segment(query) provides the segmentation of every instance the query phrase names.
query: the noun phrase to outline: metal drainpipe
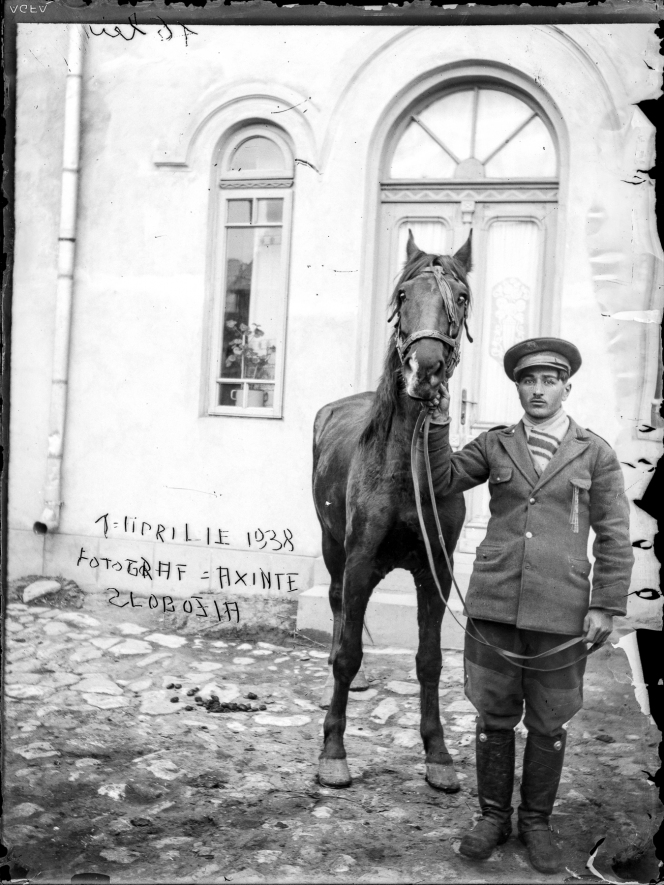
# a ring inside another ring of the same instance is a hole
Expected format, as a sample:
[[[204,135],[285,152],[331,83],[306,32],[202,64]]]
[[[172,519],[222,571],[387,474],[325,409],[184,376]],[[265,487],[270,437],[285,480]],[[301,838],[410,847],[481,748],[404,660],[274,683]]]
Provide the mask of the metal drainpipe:
[[[68,371],[76,246],[81,116],[81,101],[85,34],[81,25],[71,24],[69,28],[68,65],[64,112],[64,136],[59,239],[53,362],[48,443],[47,472],[44,493],[44,509],[39,522],[35,523],[34,530],[40,533],[57,530],[60,524],[62,469],[68,385]]]

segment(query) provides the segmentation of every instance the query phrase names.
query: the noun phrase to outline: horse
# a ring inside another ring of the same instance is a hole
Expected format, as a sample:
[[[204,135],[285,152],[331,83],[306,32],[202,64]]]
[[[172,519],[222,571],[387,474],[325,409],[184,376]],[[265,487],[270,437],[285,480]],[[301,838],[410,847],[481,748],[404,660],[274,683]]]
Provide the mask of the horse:
[[[454,793],[461,789],[445,741],[439,710],[439,683],[442,664],[440,641],[442,620],[451,585],[451,575],[438,551],[435,562],[445,603],[438,593],[428,563],[416,510],[410,463],[411,440],[419,411],[433,402],[458,363],[462,332],[466,329],[471,297],[467,276],[471,267],[471,237],[453,256],[428,254],[418,248],[409,230],[405,264],[392,295],[390,320],[397,317],[377,391],[352,395],[320,408],[314,423],[313,496],[322,532],[322,552],[330,577],[329,600],[333,615],[333,634],[329,662],[333,676],[333,689],[324,721],[324,746],[319,758],[318,779],[321,784],[339,788],[351,785],[343,739],[349,690],[367,688],[360,671],[362,656],[362,634],[365,612],[373,589],[391,569],[400,568],[410,571],[416,584],[419,640],[415,669],[420,686],[421,732],[425,753],[426,779],[433,788]],[[446,548],[453,553],[466,514],[463,494],[454,494],[437,502]],[[431,504],[421,501],[428,535],[436,534]]]

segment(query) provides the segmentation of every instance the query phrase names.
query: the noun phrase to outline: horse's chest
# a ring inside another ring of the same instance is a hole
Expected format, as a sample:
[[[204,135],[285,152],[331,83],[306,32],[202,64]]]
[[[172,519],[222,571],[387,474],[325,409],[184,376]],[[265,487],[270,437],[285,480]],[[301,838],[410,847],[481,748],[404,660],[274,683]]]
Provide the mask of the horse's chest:
[[[391,567],[405,567],[416,564],[424,554],[424,548],[418,520],[414,509],[412,514],[406,513],[401,515],[399,519],[394,522],[386,534],[381,545],[379,553],[380,559]]]

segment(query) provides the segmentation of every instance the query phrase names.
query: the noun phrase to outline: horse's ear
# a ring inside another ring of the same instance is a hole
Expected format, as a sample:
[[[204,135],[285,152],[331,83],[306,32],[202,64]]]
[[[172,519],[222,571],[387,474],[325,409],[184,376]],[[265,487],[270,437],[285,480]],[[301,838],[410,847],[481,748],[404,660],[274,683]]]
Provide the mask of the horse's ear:
[[[415,256],[421,252],[421,251],[414,241],[412,230],[409,227],[409,234],[406,246],[407,257],[407,261],[410,262]]]
[[[468,274],[472,268],[472,230],[471,230],[467,239],[463,246],[457,251],[453,257],[460,264],[464,270],[465,274]]]

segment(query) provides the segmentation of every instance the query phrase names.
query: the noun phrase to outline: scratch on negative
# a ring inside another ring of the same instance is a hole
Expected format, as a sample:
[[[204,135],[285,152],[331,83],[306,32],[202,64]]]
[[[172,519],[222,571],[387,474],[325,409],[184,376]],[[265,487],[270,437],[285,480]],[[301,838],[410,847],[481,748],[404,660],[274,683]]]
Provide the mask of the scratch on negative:
[[[271,111],[271,114],[278,114],[295,108],[299,106],[307,101],[311,99],[311,97],[309,97],[300,102],[295,105],[284,108],[280,110]]]

